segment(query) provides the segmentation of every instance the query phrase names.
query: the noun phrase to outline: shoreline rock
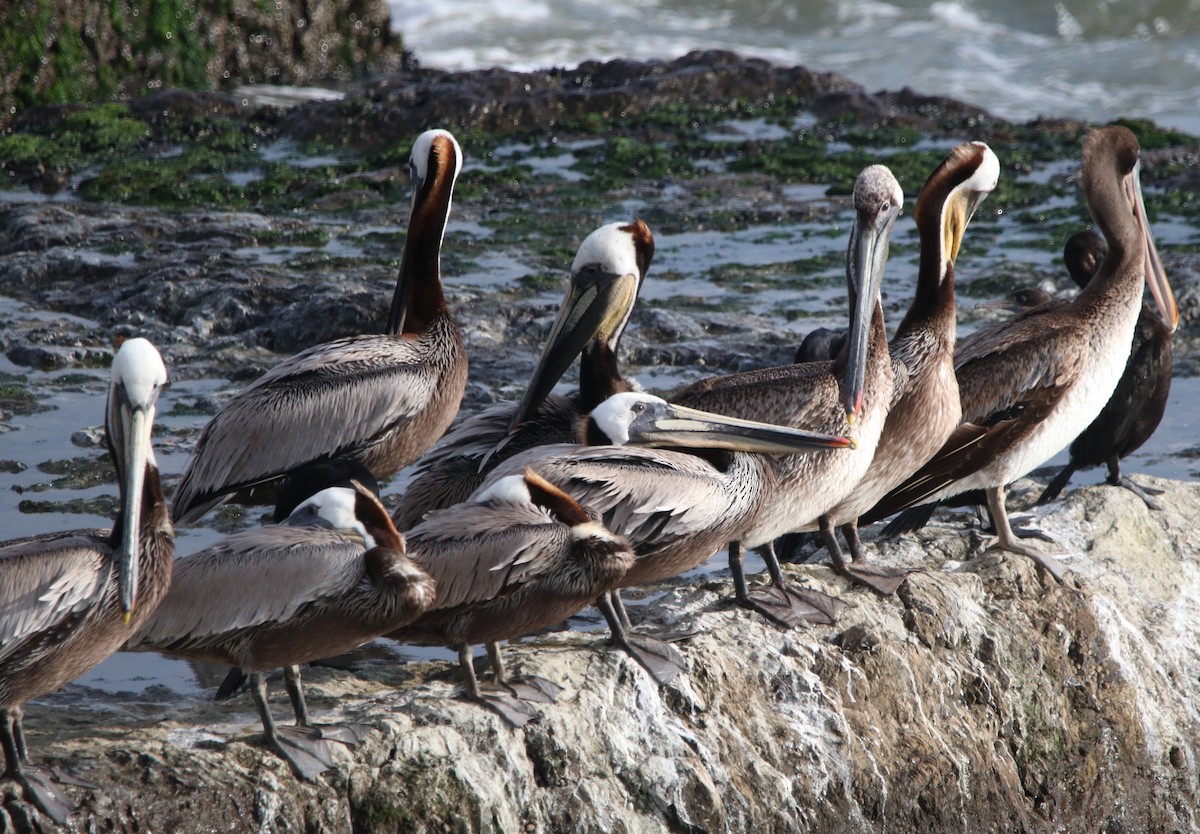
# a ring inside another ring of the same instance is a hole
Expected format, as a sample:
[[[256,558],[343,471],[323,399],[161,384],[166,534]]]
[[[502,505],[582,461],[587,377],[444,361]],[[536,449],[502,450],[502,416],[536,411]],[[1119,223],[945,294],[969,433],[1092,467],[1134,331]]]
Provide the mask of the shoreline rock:
[[[316,668],[305,672],[316,720],[360,721],[380,727],[319,784],[302,784],[262,746],[249,697],[221,704],[148,691],[142,698],[68,689],[29,708],[28,733],[39,759],[104,787],[71,792],[85,804],[69,828],[83,830],[255,831],[720,832],[987,832],[1198,831],[1200,730],[1199,545],[1192,521],[1200,511],[1200,485],[1156,480],[1167,511],[1155,514],[1125,490],[1092,486],[1038,512],[1037,523],[1069,549],[1070,583],[1058,587],[1024,558],[981,552],[980,535],[952,521],[886,546],[878,558],[918,570],[891,600],[845,589],[825,566],[788,567],[796,580],[842,594],[850,604],[836,626],[786,632],[725,603],[731,588],[724,577],[678,585],[640,611],[654,628],[696,633],[680,643],[690,671],[661,690],[629,659],[600,647],[600,634],[559,632],[530,639],[508,650],[516,672],[543,674],[566,688],[538,723],[508,730],[492,713],[452,697],[458,685],[449,665],[359,657],[350,672]],[[0,830],[21,831],[27,807],[6,785]],[[276,685],[276,709],[287,710]]]

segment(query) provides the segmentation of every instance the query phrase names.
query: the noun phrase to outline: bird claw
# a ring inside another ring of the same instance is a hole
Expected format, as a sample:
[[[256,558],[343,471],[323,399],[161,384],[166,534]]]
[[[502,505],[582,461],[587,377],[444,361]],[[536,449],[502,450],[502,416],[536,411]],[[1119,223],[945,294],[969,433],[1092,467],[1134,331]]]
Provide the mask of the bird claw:
[[[528,703],[555,703],[557,697],[562,691],[562,687],[550,680],[537,676],[526,676],[519,679],[507,681],[502,684],[515,698]]]
[[[988,549],[1001,549],[1025,556],[1031,559],[1050,573],[1059,584],[1065,584],[1065,577],[1068,569],[1065,565],[1055,558],[1034,547],[1014,542],[1006,544],[997,540]]]
[[[495,713],[512,728],[517,729],[541,717],[541,713],[525,700],[511,692],[506,685],[496,685],[494,689],[492,686],[481,687],[479,692],[475,694],[468,693],[468,698]]]
[[[839,574],[853,583],[864,587],[882,597],[887,597],[893,595],[908,577],[908,572],[900,569],[876,565],[872,563],[857,562],[850,564],[844,565],[840,571],[835,568]]]
[[[770,621],[787,628],[797,628],[807,623],[830,625],[834,623],[840,602],[833,597],[816,591],[771,585],[756,588],[748,592],[745,598],[737,598],[736,602],[741,606],[758,613]]]
[[[682,672],[687,670],[686,662],[681,654],[670,644],[661,640],[643,635],[627,634],[624,640],[615,643],[642,666],[659,685],[668,685]]]
[[[352,747],[362,742],[374,728],[370,725],[355,723],[346,724],[310,725],[310,729],[316,731],[321,739],[333,741]]]
[[[60,826],[65,826],[69,817],[76,807],[62,789],[58,773],[53,776],[43,768],[26,766],[16,778],[23,788],[30,801],[43,813]],[[95,789],[95,785],[68,777],[64,781]]]
[[[1151,496],[1164,495],[1164,490],[1146,486],[1146,488],[1138,484],[1127,476],[1121,475],[1114,484],[1110,481],[1109,483],[1116,486],[1124,487],[1139,497],[1149,509],[1160,512],[1164,511],[1163,505]]]
[[[281,727],[276,730],[274,738],[267,737],[270,745],[292,768],[298,777],[307,781],[315,781],[320,774],[333,766],[333,758],[320,728],[312,727]]]

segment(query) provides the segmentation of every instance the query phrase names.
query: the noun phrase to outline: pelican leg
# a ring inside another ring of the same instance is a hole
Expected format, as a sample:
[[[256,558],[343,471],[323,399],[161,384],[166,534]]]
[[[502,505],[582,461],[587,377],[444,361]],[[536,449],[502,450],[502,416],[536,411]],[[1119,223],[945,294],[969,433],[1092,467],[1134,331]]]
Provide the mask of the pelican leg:
[[[250,674],[250,690],[260,716],[268,746],[284,759],[299,777],[308,781],[315,781],[318,775],[334,765],[330,750],[318,731],[308,727],[278,728],[271,715],[268,702],[265,676],[260,670]]]
[[[467,698],[493,711],[504,721],[514,728],[519,728],[540,717],[540,713],[510,691],[490,690],[485,692],[480,685],[475,671],[473,653],[471,644],[462,643],[457,646],[460,667],[464,680]]]
[[[296,717],[296,728],[309,728],[321,738],[335,741],[352,746],[362,741],[371,728],[369,725],[357,724],[313,724],[310,719],[303,692],[300,668],[297,664],[284,668],[285,686]]]
[[[1114,454],[1109,459],[1107,465],[1107,476],[1106,481],[1109,485],[1123,487],[1131,491],[1141,499],[1150,510],[1163,511],[1163,505],[1152,497],[1164,494],[1163,490],[1139,485],[1129,477],[1122,474],[1120,470],[1120,461],[1118,456]]]
[[[623,627],[630,630],[633,626],[626,607],[621,596],[619,589],[613,589],[609,594],[614,609]]]
[[[772,586],[768,588],[757,588],[751,594],[744,572],[742,548],[739,541],[731,541],[728,546],[728,559],[733,580],[736,604],[759,614],[769,621],[784,628],[798,627],[804,620],[793,607],[792,600],[783,585],[775,582],[775,573],[772,572]],[[768,571],[773,561],[778,572],[778,562],[772,548],[770,560],[766,555],[767,547],[763,547],[760,552],[768,564]],[[782,575],[780,571],[780,579],[782,583]]]
[[[555,703],[557,695],[562,691],[562,687],[547,679],[535,675],[525,676],[518,679],[508,679],[500,647],[497,642],[489,642],[485,646],[491,662],[496,685],[503,687],[515,697],[523,701],[533,703]]]
[[[602,594],[596,601],[596,605],[609,624],[611,634],[610,643],[622,649],[644,668],[659,685],[669,684],[679,673],[686,670],[686,663],[680,653],[668,643],[657,639],[641,635],[629,634],[620,619],[612,600],[612,594]]]
[[[855,584],[860,585],[883,597],[892,595],[907,576],[905,572],[868,563],[864,564],[848,564],[837,539],[832,522],[826,515],[819,519],[820,532],[831,560],[831,565],[835,573]],[[855,528],[853,538],[846,536],[853,555],[856,547],[861,551],[861,544]]]
[[[4,708],[0,725],[0,745],[3,749],[6,763],[4,778],[12,778],[20,784],[26,795],[38,809],[52,819],[59,827],[65,825],[74,807],[62,788],[44,769],[30,765],[21,724],[23,710],[19,707]]]
[[[284,668],[285,687],[295,714],[296,726],[301,727],[310,726],[310,719],[305,700],[302,687],[300,669],[296,664]]]
[[[865,585],[881,596],[888,596],[894,593],[908,576],[908,572],[902,569],[883,566],[871,562],[862,544],[856,520],[839,526],[850,551],[853,562],[846,567],[860,583]]]
[[[992,546],[1027,556],[1044,568],[1061,584],[1068,569],[1061,562],[1031,545],[1024,544],[1014,533],[1010,525],[1005,505],[1005,487],[993,487],[986,490],[988,505],[997,533],[997,540]]]
[[[785,578],[775,550],[774,542],[768,542],[758,551],[763,558],[771,579],[771,587],[767,589],[756,589],[750,594],[755,601],[762,602],[766,599],[773,601],[785,599],[790,607],[789,620],[795,620],[797,625],[802,622],[830,625],[835,624],[838,611],[844,604],[841,600],[813,589],[798,587]]]

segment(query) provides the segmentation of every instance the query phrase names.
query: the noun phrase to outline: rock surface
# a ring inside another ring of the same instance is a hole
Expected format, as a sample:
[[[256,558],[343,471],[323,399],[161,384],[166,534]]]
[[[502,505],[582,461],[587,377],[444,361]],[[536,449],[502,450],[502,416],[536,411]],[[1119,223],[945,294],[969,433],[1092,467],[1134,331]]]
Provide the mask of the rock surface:
[[[399,70],[409,62],[392,30],[385,0],[352,0],[335,3],[314,3],[277,0],[266,4],[252,0],[161,0],[151,5],[103,0],[30,0],[0,5],[0,128],[17,110],[36,104],[67,104],[108,98],[125,99],[168,87],[229,90],[244,84],[343,84],[351,80]]]
[[[318,784],[301,783],[261,745],[256,716],[247,695],[224,705],[174,697],[104,695],[71,687],[28,708],[27,728],[38,758],[103,787],[70,791],[83,805],[71,821],[71,831],[674,832],[1166,832],[1198,830],[1200,683],[1200,545],[1193,522],[1200,512],[1200,485],[1158,481],[1166,512],[1152,512],[1127,491],[1105,487],[1082,489],[1036,515],[1038,526],[1059,540],[1072,571],[1068,585],[1058,586],[1022,558],[983,552],[982,537],[955,521],[886,547],[880,558],[915,570],[894,599],[846,590],[823,566],[791,567],[796,580],[843,595],[848,603],[837,626],[787,632],[726,604],[729,582],[717,577],[673,588],[644,609],[645,628],[696,633],[678,643],[690,667],[673,685],[659,689],[629,659],[601,648],[599,634],[560,632],[537,637],[509,649],[510,666],[556,680],[565,690],[534,725],[512,731],[490,713],[455,698],[456,680],[443,663],[407,664],[360,655],[349,672],[317,668],[306,673],[316,721],[353,719],[378,728]],[[5,785],[3,830],[46,830],[46,824]],[[287,710],[276,682],[276,709]]]

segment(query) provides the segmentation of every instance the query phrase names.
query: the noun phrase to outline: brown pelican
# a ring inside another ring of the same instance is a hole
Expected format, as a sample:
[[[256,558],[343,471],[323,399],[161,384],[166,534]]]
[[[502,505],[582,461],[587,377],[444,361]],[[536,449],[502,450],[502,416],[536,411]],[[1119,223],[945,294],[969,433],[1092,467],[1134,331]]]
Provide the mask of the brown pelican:
[[[276,483],[297,467],[318,459],[349,458],[360,462],[376,477],[385,479],[416,458],[446,430],[458,410],[467,377],[467,360],[461,334],[448,310],[442,292],[439,257],[454,185],[463,160],[458,144],[446,130],[429,130],[416,138],[411,157],[414,194],[405,251],[385,333],[354,336],[315,346],[280,363],[230,400],[204,429],[179,481],[171,509],[176,522],[192,522],[240,491]]]
[[[768,368],[703,380],[671,395],[681,404],[723,414],[854,437],[858,450],[850,455],[826,452],[770,458],[750,457],[744,463],[762,471],[747,482],[763,485],[749,512],[729,527],[729,558],[738,603],[784,624],[794,621],[795,592],[787,590],[773,551],[763,552],[774,584],[773,592],[749,595],[741,563],[741,546],[760,546],[783,534],[809,525],[850,495],[870,464],[891,400],[893,377],[880,301],[880,288],[890,233],[902,206],[903,193],[888,168],[876,164],[865,169],[856,180],[854,191],[855,220],[850,236],[847,271],[851,311],[851,325],[846,346],[836,360]]]
[[[1123,373],[1110,399],[1092,423],[1071,444],[1069,462],[1052,480],[1036,503],[1044,504],[1056,498],[1076,471],[1106,464],[1108,484],[1124,486],[1138,495],[1153,509],[1162,509],[1151,496],[1159,491],[1141,487],[1120,473],[1120,460],[1139,448],[1156,430],[1164,414],[1169,394],[1172,371],[1171,331],[1149,305],[1143,303],[1135,328],[1131,352]],[[1087,286],[1107,254],[1107,246],[1100,236],[1090,230],[1075,234],[1068,240],[1064,255],[1071,277],[1081,289]]]
[[[611,589],[635,560],[629,542],[609,531],[568,495],[527,468],[523,474],[501,478],[470,500],[432,513],[406,536],[413,559],[438,581],[437,601],[417,620],[387,636],[407,644],[451,646],[457,650],[469,698],[492,709],[513,726],[521,726],[538,715],[526,701],[551,701],[558,688],[546,681],[510,682],[506,677],[497,641],[516,638],[564,621]],[[497,684],[496,688],[482,689],[473,668],[472,643],[487,643]]]
[[[819,525],[836,572],[883,595],[895,592],[905,573],[866,564],[857,529],[858,517],[934,455],[962,419],[953,364],[956,323],[954,291],[954,265],[966,227],[977,208],[998,183],[999,161],[985,143],[975,142],[957,146],[930,175],[918,196],[914,216],[921,242],[921,258],[914,298],[889,345],[895,381],[891,406],[869,468],[848,496],[821,516]],[[849,546],[854,564],[846,563],[832,528],[839,526]]]
[[[653,255],[654,241],[650,229],[641,219],[631,223],[611,223],[600,227],[583,239],[572,267],[570,283],[550,335],[521,403],[499,405],[466,420],[446,436],[418,463],[415,478],[406,490],[393,516],[400,529],[410,529],[428,512],[466,500],[498,463],[528,448],[544,444],[574,442],[577,421],[614,393],[636,390],[636,383],[623,379],[617,367],[616,352]],[[576,356],[580,356],[579,391],[565,396],[550,393]]]
[[[175,563],[171,592],[126,648],[237,666],[251,674],[251,690],[269,744],[304,778],[312,780],[333,763],[325,740],[357,741],[353,728],[311,725],[301,686],[299,664],[346,652],[414,619],[435,602],[435,582],[405,554],[405,543],[377,498],[356,481],[353,488],[335,487],[322,491],[298,506],[284,525],[241,531]],[[284,667],[286,687],[296,718],[296,727],[277,728],[268,707],[264,670]]]
[[[1054,454],[1090,423],[1108,401],[1128,359],[1145,281],[1170,329],[1177,324],[1178,312],[1146,219],[1139,178],[1139,145],[1131,132],[1122,126],[1110,126],[1090,132],[1084,139],[1082,185],[1089,209],[1110,248],[1095,278],[1068,305],[1046,305],[1017,318],[991,326],[955,357],[964,422],[930,462],[878,504],[869,515],[877,519],[906,507],[984,488],[1001,547],[1031,557],[1061,582],[1066,568],[1054,558],[1019,541],[1010,527],[1004,502],[1005,486]]]
[[[125,340],[114,358],[105,420],[108,448],[119,478],[120,508],[112,531],[86,530],[41,535],[4,543],[0,548],[0,739],[6,759],[5,777],[16,779],[40,808],[62,825],[73,808],[47,773],[30,765],[22,725],[22,707],[28,700],[53,691],[88,671],[115,651],[153,612],[169,587],[174,540],[150,440],[158,394],[167,381],[166,369],[156,349],[143,338]]]
[[[615,585],[619,587],[637,586],[672,577],[702,564],[727,541],[741,519],[753,514],[770,486],[755,454],[793,454],[801,449],[853,447],[850,440],[705,413],[670,404],[652,395],[634,392],[615,395],[592,412],[582,430],[589,442],[615,445],[537,447],[506,461],[490,475],[489,483],[528,467],[596,514],[608,529],[618,532],[635,547],[636,561]],[[628,623],[603,595],[597,601],[612,630],[614,642],[634,657],[660,683],[669,682],[684,666],[679,654],[662,642],[626,633]]]

